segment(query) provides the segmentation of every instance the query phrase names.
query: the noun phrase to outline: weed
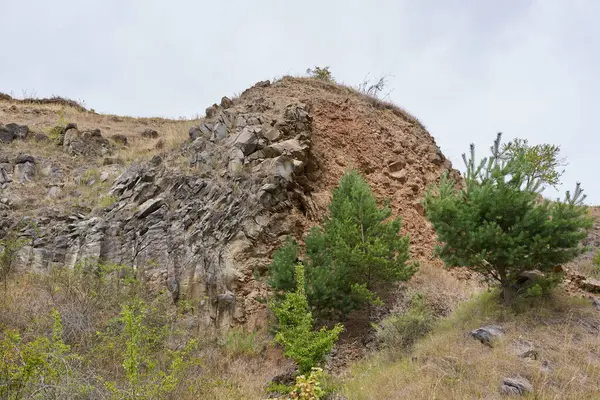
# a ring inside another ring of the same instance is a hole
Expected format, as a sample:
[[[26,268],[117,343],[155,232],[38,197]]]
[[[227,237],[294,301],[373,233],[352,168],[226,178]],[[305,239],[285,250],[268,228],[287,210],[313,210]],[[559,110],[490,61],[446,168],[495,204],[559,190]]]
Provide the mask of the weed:
[[[316,66],[313,68],[307,68],[306,73],[312,78],[324,81],[329,83],[333,83],[335,82],[330,71],[328,66],[322,67]]]
[[[112,195],[105,195],[107,196],[103,196],[100,200],[99,207],[102,208],[106,208],[112,205],[118,201],[117,197],[116,197]]]
[[[245,356],[255,356],[260,352],[260,348],[257,342],[257,332],[249,332],[244,328],[239,328],[228,331],[222,341],[222,346],[229,355],[234,358]]]

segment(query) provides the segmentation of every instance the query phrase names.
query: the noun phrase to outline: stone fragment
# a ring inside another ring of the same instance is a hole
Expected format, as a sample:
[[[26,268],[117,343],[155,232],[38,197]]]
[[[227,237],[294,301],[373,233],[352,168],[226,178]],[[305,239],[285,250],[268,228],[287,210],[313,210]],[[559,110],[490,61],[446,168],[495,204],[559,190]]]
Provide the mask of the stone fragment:
[[[235,140],[234,145],[242,151],[245,156],[250,154],[257,149],[258,139],[254,131],[246,127],[240,133]]]
[[[225,96],[223,98],[222,96],[221,102],[220,104],[222,108],[226,109],[232,107],[234,103],[233,102],[232,100]]]
[[[153,129],[147,128],[141,133],[141,137],[153,139],[158,138],[159,135],[157,131]]]
[[[228,134],[228,130],[226,125],[223,123],[218,123],[214,126],[213,131],[213,141],[214,139],[221,140],[227,138]]]
[[[158,198],[148,200],[139,206],[139,210],[137,214],[137,219],[141,219],[145,218],[152,213],[158,210],[164,203],[163,199]]]
[[[493,325],[488,325],[475,330],[471,331],[471,336],[486,345],[492,347],[493,341],[500,337],[504,335],[504,330],[501,326]]]
[[[526,379],[522,377],[518,376],[513,378],[504,378],[502,384],[500,388],[500,392],[504,395],[520,395],[520,396],[533,392],[533,387],[531,383]]]

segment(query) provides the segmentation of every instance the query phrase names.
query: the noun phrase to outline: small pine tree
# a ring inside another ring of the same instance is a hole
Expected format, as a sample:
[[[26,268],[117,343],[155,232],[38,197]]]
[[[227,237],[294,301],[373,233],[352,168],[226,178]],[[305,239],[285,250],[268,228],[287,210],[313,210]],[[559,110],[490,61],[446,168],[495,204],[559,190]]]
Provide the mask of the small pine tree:
[[[341,320],[350,312],[368,303],[381,303],[376,293],[381,286],[409,279],[416,270],[416,265],[407,263],[409,256],[409,237],[399,235],[401,220],[397,218],[388,221],[392,213],[390,206],[378,207],[374,196],[368,185],[356,171],[352,170],[343,176],[338,187],[334,191],[328,214],[323,227],[314,227],[305,239],[306,257],[305,262],[308,300],[311,308],[318,317],[332,317]],[[290,290],[293,280],[292,272],[294,268],[297,250],[294,243],[289,243],[275,254],[273,262],[270,267],[270,283],[275,290]]]
[[[295,270],[296,274],[297,287],[295,292],[288,292],[281,303],[272,305],[273,310],[277,318],[279,326],[278,332],[275,337],[275,341],[284,347],[284,354],[296,362],[301,373],[307,373],[315,366],[319,364],[332,349],[343,329],[340,324],[335,325],[333,329],[329,330],[324,327],[317,331],[313,331],[313,318],[308,306],[305,290],[304,266],[298,265]]]
[[[460,188],[445,175],[437,187],[432,187],[426,194],[424,202],[427,217],[434,227],[441,243],[436,252],[448,266],[467,266],[501,285],[504,300],[510,302],[518,288],[516,282],[524,271],[536,269],[545,273],[551,272],[554,267],[572,259],[583,251],[581,243],[592,223],[585,208],[581,206],[585,197],[578,185],[572,197],[568,191],[564,201],[540,201],[539,193],[545,184],[556,184],[560,175],[555,170],[558,152],[555,147],[530,148],[522,141],[516,141],[517,145],[501,147],[501,133],[493,144],[491,156],[476,163],[474,144],[469,159],[463,153],[463,159],[467,168],[464,185]],[[540,149],[546,149],[543,163],[537,157]]]

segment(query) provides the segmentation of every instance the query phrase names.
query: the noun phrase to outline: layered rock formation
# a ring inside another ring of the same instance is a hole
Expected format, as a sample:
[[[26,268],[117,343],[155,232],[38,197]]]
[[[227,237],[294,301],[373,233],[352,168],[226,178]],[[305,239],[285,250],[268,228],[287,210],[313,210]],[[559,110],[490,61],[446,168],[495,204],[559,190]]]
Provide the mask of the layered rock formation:
[[[151,161],[129,166],[113,183],[108,194],[113,203],[93,215],[50,213],[28,216],[33,222],[21,231],[29,240],[21,255],[21,265],[43,271],[58,265],[69,265],[94,260],[132,265],[157,289],[167,288],[176,300],[182,296],[198,305],[203,324],[225,326],[247,322],[251,327],[262,321],[266,286],[255,278],[265,272],[272,253],[288,235],[299,236],[322,218],[326,210],[330,192],[346,169],[355,167],[365,175],[379,199],[390,199],[393,210],[405,219],[404,230],[412,235],[412,254],[417,258],[432,260],[433,233],[423,217],[419,201],[427,184],[435,182],[443,171],[453,171],[432,138],[418,121],[397,107],[364,96],[350,89],[309,79],[285,78],[275,83],[260,82],[233,101],[227,98],[207,110],[207,117],[189,131],[189,142],[179,150],[156,155]],[[92,131],[81,133],[74,128],[65,132],[61,148],[69,154],[104,154],[107,143]],[[4,172],[3,181],[15,180]]]

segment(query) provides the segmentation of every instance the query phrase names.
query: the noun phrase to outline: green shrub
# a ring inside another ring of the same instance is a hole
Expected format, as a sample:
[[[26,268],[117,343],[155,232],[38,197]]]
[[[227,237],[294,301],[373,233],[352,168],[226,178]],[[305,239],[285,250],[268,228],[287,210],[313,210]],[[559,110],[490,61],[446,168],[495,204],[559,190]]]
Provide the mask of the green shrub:
[[[281,303],[272,305],[273,311],[277,318],[279,326],[274,340],[284,347],[284,354],[297,364],[301,373],[305,373],[323,361],[326,355],[331,351],[343,329],[340,324],[335,325],[333,329],[329,330],[324,327],[317,331],[313,331],[313,318],[308,306],[305,290],[304,268],[300,264],[296,269],[297,288],[295,292],[288,292]]]
[[[48,130],[48,137],[58,144],[62,144],[63,139],[65,131],[65,127],[68,125],[69,121],[65,119],[64,114],[64,109],[59,110],[59,118],[55,126]]]
[[[594,257],[593,259],[593,263],[595,267],[595,269],[596,275],[600,275],[600,251],[598,251]]]
[[[409,279],[415,272],[417,268],[416,264],[407,262],[409,257],[409,236],[400,236],[401,218],[390,219],[392,212],[389,206],[378,207],[374,196],[368,185],[354,169],[343,176],[338,187],[334,190],[327,217],[323,228],[317,227],[313,228],[305,239],[306,257],[304,262],[306,270],[306,291],[311,309],[317,317],[343,319],[353,310],[360,308],[367,304],[381,304],[374,288]],[[288,242],[285,246],[275,253],[273,261],[269,268],[270,275],[269,280],[270,286],[279,291],[290,291],[295,285],[293,274],[297,255],[297,245],[293,242]]]
[[[168,362],[160,364],[151,351],[153,344],[162,340],[160,330],[153,328],[144,322],[147,308],[143,302],[133,300],[130,304],[124,305],[120,317],[120,321],[123,327],[122,335],[125,340],[125,345],[122,349],[123,359],[122,366],[124,370],[126,379],[125,383],[115,381],[105,380],[104,384],[115,400],[130,399],[148,399],[163,398],[176,390],[182,382],[186,370],[198,361],[189,356],[196,345],[196,341],[190,341],[183,350],[173,351],[168,349],[167,354]]]
[[[585,198],[578,183],[572,197],[568,191],[564,201],[540,201],[539,192],[547,185],[556,185],[561,173],[555,169],[558,165],[558,147],[545,145],[530,147],[523,141],[516,141],[501,147],[501,133],[493,144],[491,156],[476,163],[474,145],[471,145],[470,160],[463,154],[466,170],[464,185],[460,187],[445,175],[439,185],[429,188],[424,201],[426,216],[435,228],[440,244],[436,252],[449,267],[460,265],[468,267],[482,274],[491,281],[499,284],[506,302],[511,304],[515,296],[522,293],[518,283],[523,272],[536,269],[544,273],[550,273],[555,266],[570,261],[582,252],[581,242],[587,235],[587,231],[593,224],[582,204]]]
[[[332,83],[335,81],[334,80],[328,66],[324,67],[320,67],[316,66],[316,67],[307,69],[306,72],[312,78],[321,80],[327,82]]]
[[[6,294],[8,280],[9,276],[15,268],[18,260],[18,252],[22,249],[26,242],[24,239],[19,237],[18,233],[14,230],[11,230],[0,242],[0,278],[2,281],[4,287],[4,291]]]
[[[257,342],[257,332],[248,332],[245,328],[237,329],[233,329],[227,332],[221,343],[222,346],[229,355],[233,357],[248,356],[256,356],[260,351],[260,346]]]
[[[0,398],[5,399],[38,398],[61,398],[61,394],[74,382],[68,382],[72,363],[78,361],[79,357],[71,353],[70,347],[63,342],[61,316],[55,309],[51,314],[53,321],[53,328],[50,337],[41,336],[26,342],[23,341],[21,335],[15,331],[8,330],[3,333],[4,338],[0,342],[0,389]],[[71,381],[75,380],[71,377]]]
[[[323,372],[322,368],[312,368],[309,375],[301,375],[296,378],[295,384],[289,394],[290,395],[289,399],[308,400],[318,400],[323,398],[326,394],[325,390],[322,388]]]
[[[116,197],[112,195],[105,195],[107,196],[103,196],[100,200],[99,207],[102,208],[106,208],[112,205],[118,201],[117,197]]]
[[[434,317],[428,308],[422,295],[414,295],[411,301],[411,307],[407,313],[398,315],[392,315],[387,317],[375,326],[377,340],[384,347],[394,351],[405,351],[420,338],[426,334],[433,328],[434,322]]]

